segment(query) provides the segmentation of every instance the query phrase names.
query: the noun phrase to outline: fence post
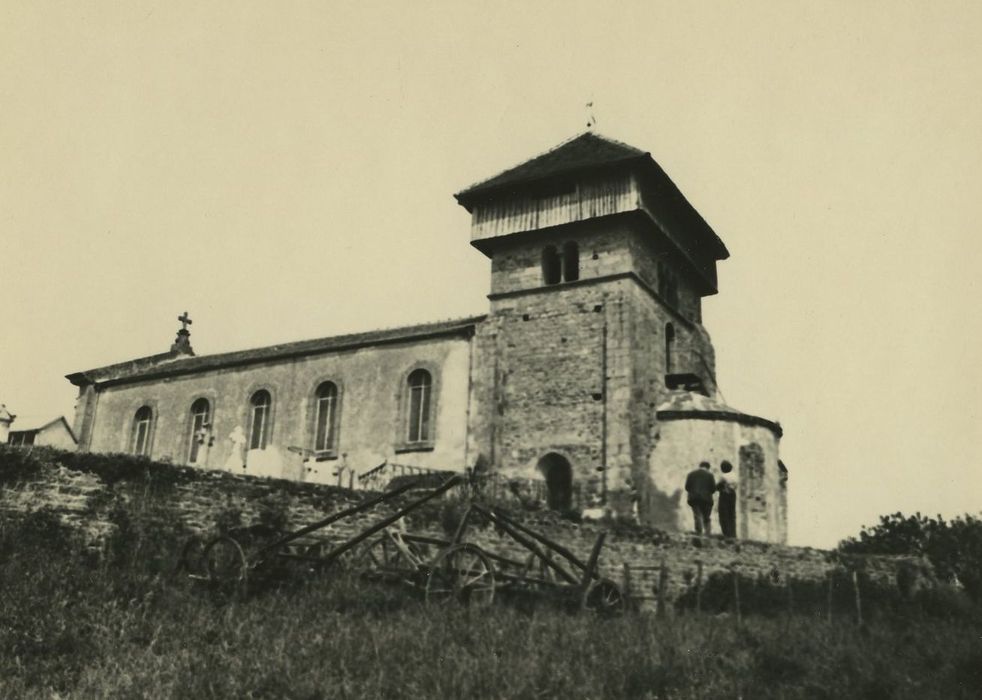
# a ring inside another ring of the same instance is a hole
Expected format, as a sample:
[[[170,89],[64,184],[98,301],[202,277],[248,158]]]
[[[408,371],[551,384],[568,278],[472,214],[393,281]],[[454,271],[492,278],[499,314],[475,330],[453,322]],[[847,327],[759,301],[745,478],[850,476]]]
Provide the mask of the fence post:
[[[861,600],[857,569],[853,569],[851,578],[854,591],[856,614],[856,621],[859,626],[863,624]]]
[[[622,583],[623,594],[625,598],[631,598],[631,572],[629,562],[623,562],[622,575],[623,578]]]
[[[789,624],[793,615],[794,609],[792,578],[789,574],[786,578],[787,613],[787,617]]]
[[[667,567],[664,559],[662,559],[660,565],[657,593],[658,596],[657,601],[656,616],[659,618],[664,618],[666,609],[665,606],[665,599],[667,584]]]
[[[703,575],[703,563],[701,561],[697,561],[697,570],[696,593],[696,610],[697,614],[701,614],[702,581]]]
[[[732,572],[734,596],[735,618],[736,625],[740,627],[741,621],[741,606],[739,586],[739,577],[736,565],[732,566]]]
[[[833,603],[833,593],[834,571],[833,569],[829,569],[826,573],[827,583],[827,621],[830,625],[832,623],[833,609],[832,607]]]

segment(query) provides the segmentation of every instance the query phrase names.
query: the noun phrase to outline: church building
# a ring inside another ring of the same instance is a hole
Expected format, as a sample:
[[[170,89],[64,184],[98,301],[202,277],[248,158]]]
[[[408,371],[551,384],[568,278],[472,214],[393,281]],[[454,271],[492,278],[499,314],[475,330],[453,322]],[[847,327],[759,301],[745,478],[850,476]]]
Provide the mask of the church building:
[[[717,293],[716,262],[729,256],[725,246],[649,153],[588,131],[547,152],[454,195],[471,216],[470,244],[489,259],[491,269],[488,313],[476,317],[287,343],[244,351],[198,356],[192,351],[187,315],[170,351],[67,376],[79,390],[74,427],[81,450],[132,453],[181,464],[300,480],[335,482],[340,469],[362,477],[382,464],[398,463],[431,470],[477,470],[508,482],[541,484],[544,507],[565,511],[596,509],[668,530],[690,530],[693,523],[684,488],[686,474],[704,461],[737,488],[737,537],[778,542],[786,541],[786,470],[778,458],[779,424],[726,406],[718,394],[713,345],[702,324],[701,299]]]

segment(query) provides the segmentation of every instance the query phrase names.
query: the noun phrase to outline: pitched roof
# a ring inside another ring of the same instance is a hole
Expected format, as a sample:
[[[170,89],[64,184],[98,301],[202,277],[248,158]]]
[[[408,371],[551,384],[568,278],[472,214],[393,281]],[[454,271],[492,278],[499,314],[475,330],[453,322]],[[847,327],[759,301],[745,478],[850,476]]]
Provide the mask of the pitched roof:
[[[529,182],[583,169],[638,159],[650,156],[647,152],[592,132],[586,132],[568,140],[548,151],[488,179],[474,184],[454,196],[463,205],[477,194],[504,187]]]
[[[96,383],[125,381],[199,372],[223,367],[243,365],[278,359],[316,354],[371,345],[423,340],[428,338],[462,333],[472,328],[486,317],[483,315],[472,317],[343,335],[326,337],[220,354],[192,356],[165,353],[67,375],[66,379],[79,386]]]
[[[35,414],[33,415],[23,415],[18,417],[11,426],[10,433],[27,432],[38,432],[58,423],[62,423],[74,440],[75,435],[64,416],[49,417]]]
[[[702,257],[711,260],[727,259],[729,253],[722,241],[648,152],[593,132],[585,132],[566,141],[546,152],[494,176],[471,186],[455,195],[456,200],[469,211],[480,201],[504,194],[507,196],[522,187],[550,179],[589,170],[630,166],[636,169],[650,198],[651,213],[658,224],[683,251],[686,256],[692,258],[695,250],[705,251]],[[716,291],[715,269],[705,261],[692,261],[712,292]]]
[[[0,421],[9,422],[14,420],[17,417],[9,411],[4,404],[0,404]]]

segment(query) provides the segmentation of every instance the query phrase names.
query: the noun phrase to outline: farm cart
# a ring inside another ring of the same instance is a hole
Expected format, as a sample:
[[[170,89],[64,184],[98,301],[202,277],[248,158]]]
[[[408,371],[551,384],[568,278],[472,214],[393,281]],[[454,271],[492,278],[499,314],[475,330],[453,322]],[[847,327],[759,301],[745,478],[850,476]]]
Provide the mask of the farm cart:
[[[465,481],[455,474],[425,494],[352,537],[338,543],[317,535],[331,524],[371,509],[426,484],[427,478],[415,479],[291,533],[275,538],[269,543],[252,549],[246,537],[227,534],[208,541],[192,540],[186,546],[181,560],[191,578],[222,584],[245,584],[252,575],[272,571],[277,563],[299,562],[312,569],[339,564],[344,554],[349,568],[374,579],[404,583],[423,594],[427,602],[457,601],[476,606],[490,605],[498,594],[530,595],[571,601],[584,608],[605,612],[620,611],[625,602],[618,586],[598,574],[598,561],[606,533],[599,533],[588,561],[584,563],[573,552],[495,509],[470,501],[449,540],[405,531],[403,519],[419,507]],[[469,526],[477,518],[493,525],[528,555],[522,560],[514,559],[465,540]]]
[[[465,510],[452,538],[447,540],[403,532],[396,528],[388,528],[365,549],[363,565],[367,573],[379,579],[403,582],[422,592],[428,602],[457,601],[476,606],[490,605],[498,594],[546,597],[574,603],[583,608],[605,613],[621,612],[626,604],[618,584],[599,576],[597,564],[606,534],[601,532],[594,543],[589,560],[585,563],[568,549],[498,511],[472,502]],[[491,551],[466,540],[467,529],[475,515],[492,524],[528,553],[522,561]]]
[[[218,536],[206,541],[192,537],[185,545],[180,558],[179,568],[187,572],[191,579],[226,585],[245,585],[252,575],[275,570],[277,563],[300,562],[312,568],[326,567],[339,562],[342,557],[376,534],[392,525],[427,502],[443,494],[463,481],[460,476],[451,476],[438,486],[353,537],[339,542],[322,534],[327,527],[344,519],[363,513],[421,486],[425,480],[421,479],[408,482],[356,505],[340,511],[296,531],[274,538],[271,542],[252,548],[249,541],[255,538],[248,530]]]

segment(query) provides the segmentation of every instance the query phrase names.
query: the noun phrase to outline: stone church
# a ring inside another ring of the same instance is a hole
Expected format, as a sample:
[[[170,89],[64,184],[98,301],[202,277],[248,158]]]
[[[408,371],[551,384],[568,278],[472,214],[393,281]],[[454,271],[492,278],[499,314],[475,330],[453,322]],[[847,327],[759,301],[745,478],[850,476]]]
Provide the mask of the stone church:
[[[437,470],[477,469],[510,482],[535,481],[542,486],[544,506],[560,510],[601,510],[663,529],[688,530],[693,522],[684,491],[685,475],[704,461],[737,485],[737,536],[782,543],[786,538],[786,470],[778,458],[779,424],[726,406],[718,395],[712,342],[701,322],[701,299],[717,293],[716,261],[728,258],[727,248],[649,153],[588,131],[454,196],[471,215],[470,244],[491,261],[488,313],[469,318],[286,343],[238,352],[199,356],[192,351],[187,316],[170,351],[67,376],[79,390],[74,427],[82,450],[134,453],[176,463],[293,479],[334,482],[340,469],[362,476],[385,462]]]

